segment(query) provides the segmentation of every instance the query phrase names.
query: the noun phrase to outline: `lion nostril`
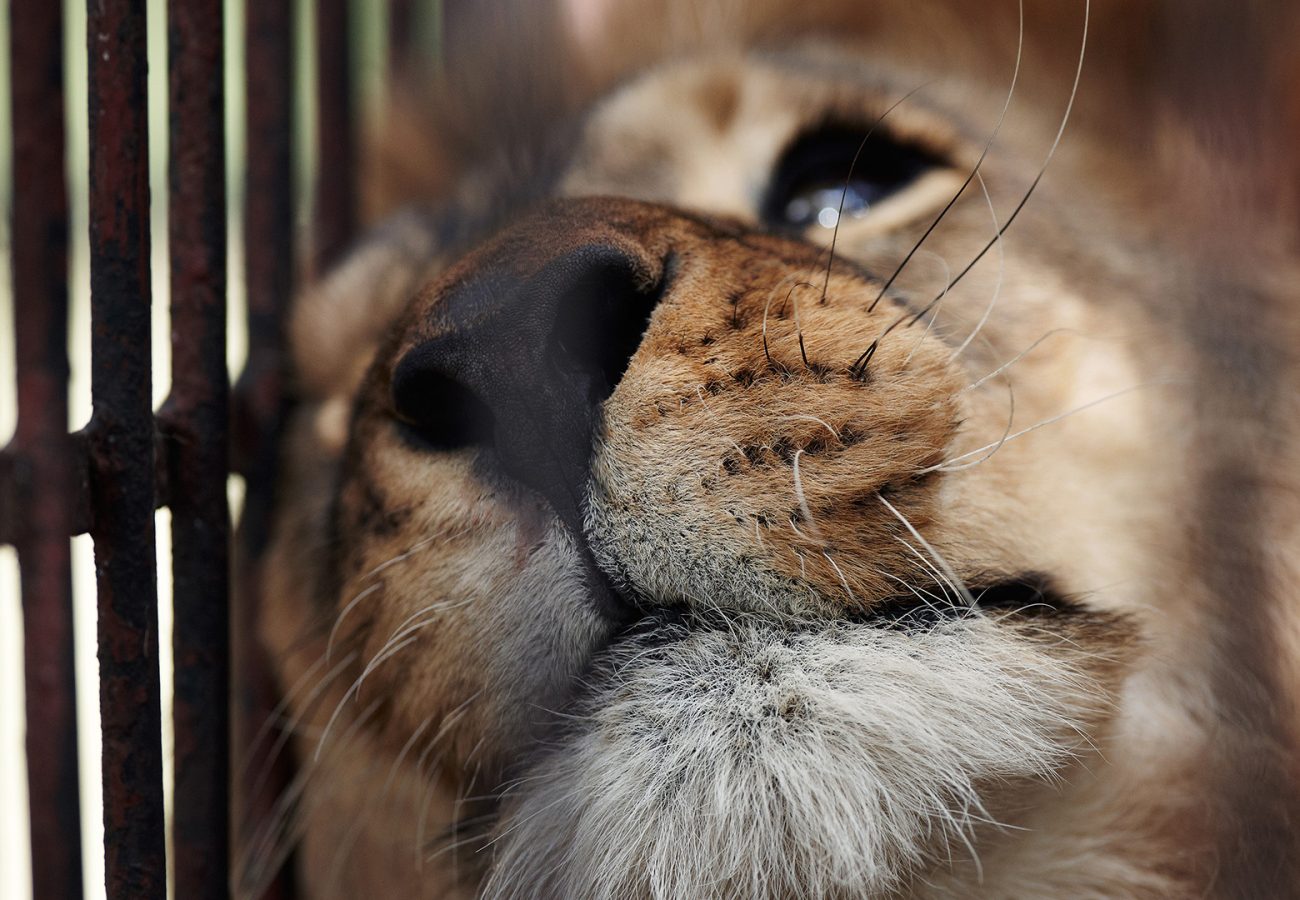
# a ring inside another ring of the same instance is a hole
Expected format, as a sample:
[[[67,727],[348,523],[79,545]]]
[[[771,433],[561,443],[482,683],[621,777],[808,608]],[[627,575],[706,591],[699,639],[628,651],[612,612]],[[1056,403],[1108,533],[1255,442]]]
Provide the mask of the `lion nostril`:
[[[441,372],[427,368],[415,354],[409,354],[394,372],[392,387],[393,407],[404,435],[427,449],[446,452],[477,446],[490,446],[496,425],[494,416],[489,406],[464,385]]]
[[[566,289],[558,302],[554,325],[548,342],[547,355],[555,365],[579,376],[586,385],[586,400],[593,408],[603,403],[622,379],[639,345],[668,280],[667,272],[672,266],[671,255],[664,263],[664,273],[653,287],[647,287],[642,272],[625,257],[609,259],[603,253],[596,256],[600,260]]]
[[[447,280],[415,340],[399,359],[391,374],[392,407],[405,433],[423,448],[438,451],[490,446],[495,466],[505,475],[543,495],[576,535],[582,532],[582,505],[600,407],[622,380],[664,289],[671,260],[640,253],[625,240],[581,243],[531,258],[509,242],[488,251],[466,275]]]

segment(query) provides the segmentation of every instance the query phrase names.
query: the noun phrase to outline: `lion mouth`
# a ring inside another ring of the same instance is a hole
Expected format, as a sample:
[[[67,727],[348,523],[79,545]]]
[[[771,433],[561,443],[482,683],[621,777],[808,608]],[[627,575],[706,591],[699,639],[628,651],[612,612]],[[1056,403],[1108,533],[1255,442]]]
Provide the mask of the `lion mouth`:
[[[889,597],[873,605],[870,611],[851,617],[857,622],[892,628],[923,629],[939,623],[969,616],[975,611],[1021,616],[1040,616],[1071,611],[1075,606],[1056,586],[1048,576],[1037,572],[1026,572],[1010,578],[984,580],[954,596],[952,588],[933,585],[923,588],[915,588],[913,593]]]
[[[824,628],[838,620],[847,626],[865,626],[902,632],[921,632],[976,616],[1034,618],[1078,612],[1077,604],[1060,591],[1050,577],[1038,572],[1025,572],[1009,578],[987,579],[962,590],[934,583],[913,585],[910,592],[881,598],[862,611],[847,611],[835,621],[819,617],[776,616],[781,626],[792,633]],[[753,611],[736,613],[681,604],[650,604],[619,588],[606,575],[605,586],[630,613],[624,623],[608,638],[607,647],[628,641],[644,645],[659,645],[677,641],[694,630],[724,628],[737,620],[773,618]]]

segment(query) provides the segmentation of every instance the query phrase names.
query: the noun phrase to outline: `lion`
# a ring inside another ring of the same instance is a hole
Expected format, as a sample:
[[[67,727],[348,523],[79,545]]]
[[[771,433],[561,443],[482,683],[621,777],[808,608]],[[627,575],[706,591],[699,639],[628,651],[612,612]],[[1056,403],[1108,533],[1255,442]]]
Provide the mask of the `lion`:
[[[681,898],[1058,898],[1274,897],[1300,894],[1298,688],[1300,684],[1297,231],[1297,15],[1280,4],[1077,2],[665,2],[451,7],[447,58],[432,90],[408,83],[366,179],[377,226],[297,300],[291,329],[297,394],[277,491],[278,517],[261,576],[260,633],[284,700],[277,714],[299,773],[241,850],[242,889],[253,895],[291,852],[304,897]]]

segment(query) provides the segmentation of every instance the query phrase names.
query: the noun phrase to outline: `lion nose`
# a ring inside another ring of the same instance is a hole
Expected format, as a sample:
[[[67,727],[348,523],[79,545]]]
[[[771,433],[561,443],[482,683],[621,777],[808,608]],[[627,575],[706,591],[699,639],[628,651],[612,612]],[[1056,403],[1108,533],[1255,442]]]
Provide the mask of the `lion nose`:
[[[501,472],[541,494],[576,535],[582,533],[583,499],[600,407],[618,384],[637,349],[662,290],[663,263],[621,241],[579,243],[538,255],[536,245],[525,251],[511,245],[488,248],[463,275],[444,280],[424,337],[402,355],[392,373],[391,392],[396,413],[436,449],[455,450],[472,446],[491,451]]]

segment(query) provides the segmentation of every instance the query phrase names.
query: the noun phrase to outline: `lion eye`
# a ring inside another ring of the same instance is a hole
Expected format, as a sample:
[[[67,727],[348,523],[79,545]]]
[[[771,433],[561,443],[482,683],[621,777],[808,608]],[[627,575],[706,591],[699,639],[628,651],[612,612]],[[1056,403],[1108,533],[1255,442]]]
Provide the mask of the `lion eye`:
[[[873,205],[902,191],[931,169],[943,165],[942,160],[918,145],[898,141],[878,129],[863,141],[869,128],[830,124],[802,133],[787,147],[776,164],[762,206],[762,217],[770,228],[802,231],[814,226],[831,229],[841,220],[867,217]]]

